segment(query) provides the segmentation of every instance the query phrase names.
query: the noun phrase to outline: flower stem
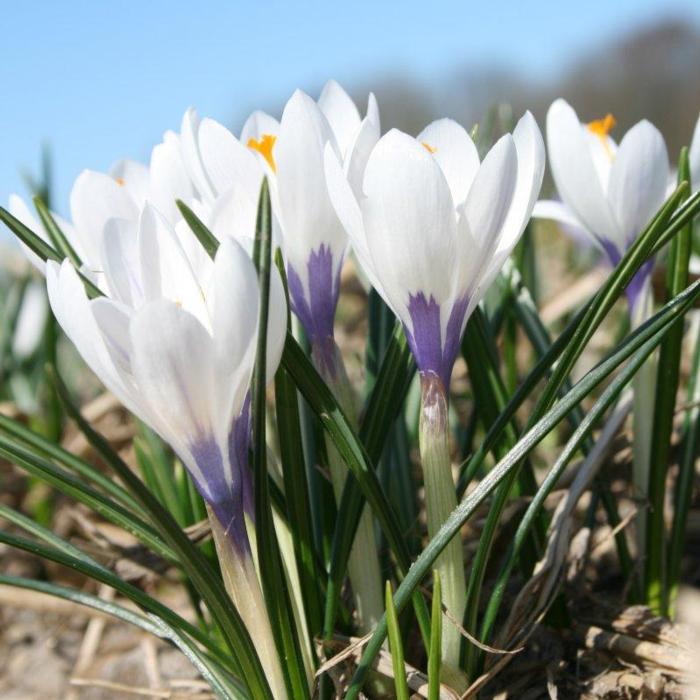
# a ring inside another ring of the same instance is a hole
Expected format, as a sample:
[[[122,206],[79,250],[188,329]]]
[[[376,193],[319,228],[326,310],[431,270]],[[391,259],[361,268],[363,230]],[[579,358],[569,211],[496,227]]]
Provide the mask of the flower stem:
[[[371,511],[368,506],[364,506],[348,561],[349,578],[352,588],[358,620],[358,629],[363,633],[371,631],[384,613],[384,602],[381,584],[381,573]],[[342,358],[333,338],[326,338],[321,341],[314,342],[312,346],[312,355],[315,366],[333,393],[346,416],[353,423],[356,419],[357,412],[354,394],[348,378]],[[326,437],[326,449],[332,485],[336,502],[340,503],[343,489],[348,473],[348,468],[332,441]]]
[[[228,537],[222,525],[209,506],[207,506],[214,541],[226,589],[241,617],[255,646],[274,697],[285,700],[288,696],[283,674],[262,591],[257,575],[249,543],[240,546]]]
[[[638,550],[641,555],[645,554],[647,541],[646,526],[647,515],[645,506],[649,496],[648,490],[651,452],[651,438],[653,430],[656,382],[656,360],[653,354],[640,368],[632,382],[634,394],[633,403],[633,480],[636,493],[642,504],[636,519]],[[653,301],[650,280],[646,279],[637,302],[631,311],[631,331],[635,330],[650,317],[653,307]]]
[[[457,505],[455,484],[453,478],[448,443],[447,398],[444,386],[438,377],[431,373],[421,374],[421,391],[422,407],[420,419],[420,449],[424,480],[428,530],[429,537],[433,538],[447,518]],[[461,624],[463,618],[466,600],[466,590],[463,553],[459,536],[454,536],[438,558],[436,567],[441,580],[443,602],[450,616]],[[442,678],[454,687],[455,679],[460,677],[459,666],[461,638],[460,629],[449,619],[442,627]]]

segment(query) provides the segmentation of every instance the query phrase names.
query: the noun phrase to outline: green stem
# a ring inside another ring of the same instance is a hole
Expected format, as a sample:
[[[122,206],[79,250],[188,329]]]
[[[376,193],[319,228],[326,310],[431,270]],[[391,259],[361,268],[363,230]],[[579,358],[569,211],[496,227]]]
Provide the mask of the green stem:
[[[428,533],[432,540],[457,505],[456,494],[448,443],[447,398],[444,386],[438,377],[430,372],[421,375],[421,409],[419,441],[424,480]],[[459,536],[454,536],[437,559],[436,568],[441,579],[443,603],[452,619],[442,626],[442,679],[457,690],[464,682],[459,668],[461,639],[461,632],[454,623],[463,619],[466,601],[466,590],[462,546]]]
[[[281,700],[288,697],[287,690],[268,613],[251,554],[237,551],[213,512],[208,507],[209,519],[226,590],[239,613],[253,641],[274,697]]]

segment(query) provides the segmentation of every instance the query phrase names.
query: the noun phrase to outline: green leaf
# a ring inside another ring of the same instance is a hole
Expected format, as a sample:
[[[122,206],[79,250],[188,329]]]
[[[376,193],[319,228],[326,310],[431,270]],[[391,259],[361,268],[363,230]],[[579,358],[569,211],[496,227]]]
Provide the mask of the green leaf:
[[[683,333],[683,318],[679,320],[666,336],[660,347],[657,374],[650,457],[648,491],[650,502],[646,514],[647,549],[645,559],[645,601],[656,614],[666,615],[668,611],[668,601],[666,543],[664,508],[666,497],[666,481],[680,370]],[[672,241],[667,261],[666,298],[673,298],[687,286],[691,244],[692,222],[689,222]],[[680,182],[688,180],[690,175],[688,148],[683,148],[680,154],[678,176]]]
[[[290,698],[309,698],[309,692],[299,640],[297,636],[293,612],[282,561],[273,521],[268,479],[266,431],[266,357],[271,261],[272,218],[268,183],[265,177],[262,184],[258,209],[253,257],[258,271],[260,290],[260,304],[255,368],[253,376],[251,409],[253,438],[253,460],[256,540],[261,583],[280,658],[284,661],[282,667]]]
[[[22,468],[30,474],[39,478],[55,488],[87,506],[107,519],[126,530],[154,552],[167,560],[172,561],[176,558],[172,551],[160,538],[152,527],[129,511],[39,456],[4,436],[0,436],[0,456]]]
[[[0,206],[0,219],[12,232],[15,236],[44,261],[51,260],[61,263],[63,256],[58,253],[38,235],[4,208]]]
[[[277,427],[280,450],[280,456],[290,530],[293,540],[301,591],[311,640],[311,648],[315,649],[313,639],[321,633],[322,622],[320,582],[321,572],[315,552],[311,505],[307,478],[299,411],[299,401],[296,389],[285,367],[279,367],[275,376],[275,394]],[[281,257],[278,255],[277,263],[283,283],[288,310],[289,306],[287,282]],[[288,314],[288,332],[291,326],[291,318]]]
[[[421,581],[446,545],[467,520],[471,517],[485,499],[512,470],[517,468],[524,457],[587,395],[636,351],[645,358],[661,340],[670,324],[685,313],[700,295],[700,281],[672,301],[617,347],[616,351],[590,371],[520,439],[516,445],[462,501],[449,517],[415,562],[397,590],[394,599],[398,611],[402,610]],[[386,618],[381,618],[364,652],[346,695],[347,700],[355,700],[387,633]],[[653,337],[654,343],[645,344]]]
[[[205,250],[213,260],[220,244],[218,240],[198,217],[183,201],[178,199],[176,204],[186,222]]]
[[[135,499],[121,486],[88,463],[18,422],[0,413],[0,431],[19,440],[36,454],[47,457],[93,485],[133,512],[138,512],[140,508]]]
[[[185,654],[219,698],[226,700],[232,698],[244,700],[247,696],[238,682],[223,672],[219,664],[208,658],[184,633],[160,619],[149,618],[120,605],[85,592],[51,583],[7,575],[0,574],[0,584],[34,591],[72,602],[93,609],[139,628],[158,637],[172,642]]]
[[[409,693],[406,676],[403,647],[397,613],[393,601],[391,585],[389,581],[386,581],[385,594],[385,603],[390,653],[391,653],[395,692],[396,700],[409,700]]]
[[[441,651],[442,625],[442,604],[441,583],[439,573],[436,569],[433,572],[433,593],[431,617],[431,622],[430,645],[428,655],[428,700],[439,700],[440,695]]]
[[[59,252],[61,256],[70,260],[77,270],[81,268],[82,262],[76,252],[73,248],[41,197],[37,195],[33,199],[34,204],[41,221],[50,239],[54,249]]]

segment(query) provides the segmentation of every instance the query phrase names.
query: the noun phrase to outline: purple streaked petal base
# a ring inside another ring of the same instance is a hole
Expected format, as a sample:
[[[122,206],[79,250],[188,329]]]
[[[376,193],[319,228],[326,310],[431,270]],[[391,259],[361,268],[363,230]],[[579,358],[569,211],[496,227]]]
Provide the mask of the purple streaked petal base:
[[[192,454],[203,475],[204,484],[195,481],[198,490],[215,514],[230,541],[239,554],[249,554],[251,550],[245,523],[243,504],[243,482],[236,473],[235,464],[232,484],[228,484],[226,480],[222,453],[213,436],[201,438],[190,446]]]
[[[431,294],[428,299],[422,291],[409,296],[408,310],[411,317],[413,333],[404,325],[408,342],[421,374],[432,373],[440,379],[444,387],[448,387],[454,363],[458,353],[462,335],[462,329],[470,298],[465,295],[452,304],[444,338],[442,339],[440,306]]]
[[[332,250],[322,243],[317,251],[311,251],[307,263],[309,298],[305,294],[303,282],[299,274],[290,263],[287,267],[288,284],[292,309],[302,324],[307,335],[312,343],[318,340],[333,337],[334,318],[338,300],[340,284],[340,260],[334,274],[334,264]]]

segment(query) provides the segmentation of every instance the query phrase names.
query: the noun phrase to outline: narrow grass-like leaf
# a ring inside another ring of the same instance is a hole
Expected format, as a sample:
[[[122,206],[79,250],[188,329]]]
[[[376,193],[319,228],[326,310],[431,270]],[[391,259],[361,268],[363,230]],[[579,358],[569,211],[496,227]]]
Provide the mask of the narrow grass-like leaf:
[[[107,494],[124,506],[133,511],[138,511],[139,507],[136,500],[120,485],[106,476],[93,466],[15,420],[0,414],[0,431],[20,441],[35,453],[49,458],[83,479],[88,480],[91,484]]]
[[[4,208],[0,206],[0,220],[11,230],[13,234],[31,250],[43,260],[53,260],[60,263],[63,257],[39,236]]]
[[[431,616],[431,622],[430,645],[428,653],[428,700],[439,700],[440,695],[441,651],[442,627],[442,605],[441,582],[438,570],[433,570],[433,594]]]
[[[0,584],[38,592],[87,607],[126,623],[133,625],[154,636],[170,641],[178,647],[192,663],[219,698],[226,700],[230,698],[243,700],[247,697],[242,687],[232,678],[224,674],[188,637],[160,619],[150,618],[115,603],[85,592],[52,583],[8,575],[0,574]]]
[[[684,321],[680,318],[667,335],[660,347],[657,374],[649,466],[648,498],[650,502],[645,514],[646,520],[646,550],[644,563],[645,581],[645,601],[656,614],[667,614],[668,604],[666,536],[664,510],[669,455],[680,369]],[[672,241],[667,261],[666,298],[673,298],[687,286],[691,244],[692,222],[689,222]],[[687,148],[682,148],[679,160],[678,178],[680,182],[689,179],[690,168]]]
[[[96,566],[101,566],[89,556],[81,550],[38,523],[33,519],[15,510],[4,504],[0,503],[0,518],[4,519],[51,546],[63,552],[69,556],[86,561]]]
[[[56,548],[0,529],[0,542],[69,568],[99,582],[110,586],[148,612],[162,619],[174,627],[181,630],[205,646],[212,653],[219,656],[222,662],[234,661],[223,656],[210,636],[187,621],[168,607],[135,586],[125,581],[105,567],[85,559],[76,557]]]
[[[4,436],[0,436],[0,456],[17,465],[32,475],[41,479],[55,488],[82,503],[131,534],[155,553],[171,562],[176,560],[174,553],[160,538],[153,528],[142,520],[106,496],[98,492],[29,450]]]
[[[700,317],[696,316],[692,323],[694,340],[692,365],[687,388],[687,402],[690,408],[685,411],[679,471],[674,494],[674,511],[669,543],[668,562],[669,613],[674,618],[676,599],[680,582],[681,567],[686,537],[686,531],[696,473],[696,462],[700,446]]]
[[[314,546],[313,528],[299,411],[299,402],[296,388],[285,368],[279,367],[275,376],[275,394],[277,427],[288,518],[293,539],[301,590],[309,631],[313,639],[321,633],[322,623],[321,598],[319,583],[321,577]],[[278,256],[277,263],[283,282],[287,304],[289,309],[287,283],[281,256]],[[291,328],[291,317],[287,318],[288,332]]]
[[[268,480],[266,431],[266,354],[270,280],[272,236],[272,217],[268,181],[263,179],[258,208],[253,258],[257,266],[260,289],[260,305],[255,368],[253,375],[251,409],[253,436],[253,464],[255,495],[255,521],[258,562],[262,587],[280,658],[287,688],[290,698],[309,698],[309,692],[299,640],[295,632],[295,623],[280,551],[274,527]]]
[[[403,646],[397,613],[394,605],[392,593],[391,583],[386,580],[385,593],[385,604],[390,653],[391,653],[395,693],[396,700],[409,700],[409,693],[405,671],[405,666]]]
[[[2,207],[0,207],[0,219],[12,232],[19,239],[43,261],[51,260],[60,263],[65,257],[63,254],[56,251],[39,236],[15,217]],[[94,298],[103,294],[89,279],[79,272],[78,273],[86,288],[86,291],[89,297]]]
[[[219,241],[199,218],[183,201],[178,199],[176,204],[184,219],[205,250],[213,260],[219,245]]]
[[[402,610],[423,578],[430,570],[434,562],[447,544],[511,470],[516,469],[522,460],[586,396],[624,362],[636,352],[645,357],[653,350],[652,344],[644,346],[652,337],[658,345],[671,324],[686,312],[700,295],[700,281],[673,300],[617,347],[616,351],[590,371],[520,439],[516,445],[461,502],[449,517],[415,562],[395,593],[394,600],[398,611]],[[386,637],[386,619],[382,617],[366,647],[346,695],[347,700],[356,700],[369,670]]]
[[[124,483],[141,505],[145,514],[169,547],[176,553],[178,562],[206,603],[230,651],[235,673],[245,683],[254,699],[274,700],[258,657],[246,628],[226,592],[221,578],[216,574],[203,554],[196,548],[171,515],[153,495],[133,471],[111,448],[107,441],[91,427],[72,403],[67,390],[59,376],[55,374],[54,378],[60,398],[67,412],[106,463]]]
[[[35,196],[33,200],[36,210],[54,248],[62,256],[69,259],[78,271],[82,265],[82,261],[68,240],[51,213],[48,207],[40,196]]]

